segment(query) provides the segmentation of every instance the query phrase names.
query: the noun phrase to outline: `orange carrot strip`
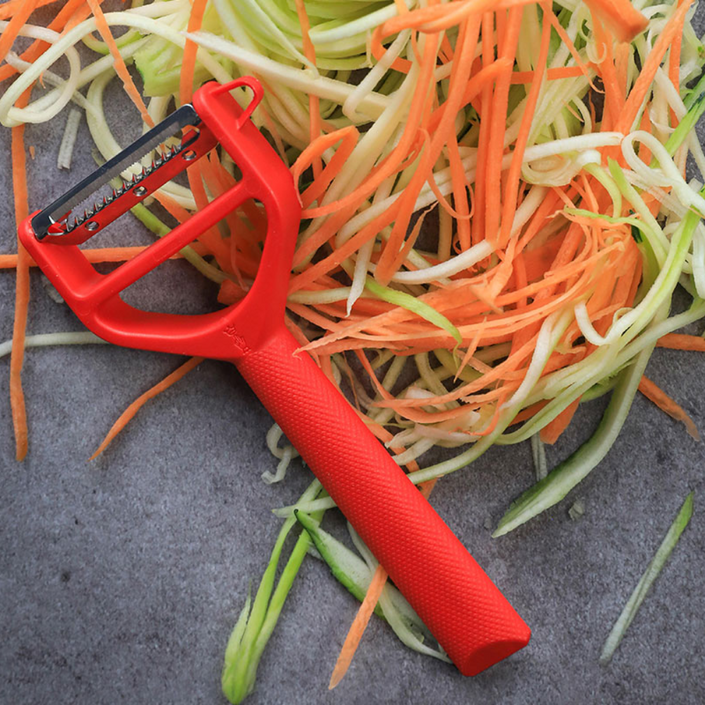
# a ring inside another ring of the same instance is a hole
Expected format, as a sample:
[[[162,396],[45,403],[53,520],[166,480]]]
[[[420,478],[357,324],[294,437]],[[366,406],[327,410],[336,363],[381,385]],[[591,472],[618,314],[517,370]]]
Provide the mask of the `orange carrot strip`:
[[[553,445],[569,425],[579,405],[580,399],[577,399],[569,405],[555,418],[540,430],[540,438],[543,443]]]
[[[133,402],[128,407],[120,416],[113,425],[104,439],[89,460],[93,460],[101,454],[118,434],[119,434],[145,403],[167,389],[200,364],[204,358],[197,357],[193,357],[174,371],[153,387],[141,395]]]
[[[418,236],[422,222],[420,218],[403,248],[402,246],[414,208],[417,196],[423,184],[427,179],[427,173],[432,166],[428,133],[424,130],[425,145],[420,155],[416,169],[409,183],[397,201],[398,207],[398,213],[389,238],[378,261],[374,276],[377,282],[385,286],[389,283],[394,273],[406,258],[414,239]]]
[[[578,77],[585,74],[588,69],[578,66],[566,66],[564,67],[555,67],[546,69],[546,79],[549,81]],[[511,76],[511,83],[514,85],[531,83],[535,80],[534,75],[535,71],[514,71]]]
[[[648,22],[645,16],[635,9],[629,0],[585,0],[585,4],[606,24],[617,39],[621,42],[629,42],[646,29]]]
[[[180,77],[179,92],[180,105],[184,105],[190,102],[193,94],[193,86],[196,58],[198,47],[195,42],[187,38],[185,44],[183,54]],[[187,31],[190,33],[198,32],[201,28],[204,14],[206,8],[207,0],[191,0],[192,4],[187,27]]]
[[[418,126],[422,115],[429,105],[429,100],[431,93],[431,87],[436,61],[436,49],[438,41],[438,35],[433,35],[428,37],[424,47],[424,52],[421,69],[418,79],[418,88],[414,95],[401,139],[380,167],[376,167],[363,183],[346,196],[326,206],[305,210],[302,217],[311,218],[329,214],[351,205],[359,206],[385,179],[395,173],[402,161],[406,159],[412,147],[416,143]]]
[[[492,84],[485,83],[482,90],[479,113],[480,121],[476,176],[474,192],[475,216],[472,231],[471,244],[477,244],[484,238],[485,226],[487,180],[486,182],[488,136],[492,120]],[[493,14],[488,12],[482,16],[482,60],[483,70],[487,69],[494,64]]]
[[[15,307],[9,381],[11,409],[16,446],[16,459],[21,462],[26,456],[28,449],[28,432],[26,410],[21,378],[30,293],[28,254],[18,237],[17,243],[18,251],[18,260],[16,280]],[[15,216],[17,227],[29,214],[26,172],[26,158],[24,140],[24,124],[12,128],[11,142],[12,174]],[[31,91],[31,87],[25,91],[17,102],[18,107],[25,107],[28,103]]]
[[[310,23],[307,11],[305,7],[304,0],[295,0],[296,10],[302,34],[302,40],[305,57],[315,66],[316,62],[316,57],[315,48],[310,38]],[[309,142],[314,142],[321,132],[320,97],[311,93],[309,96]],[[321,171],[322,164],[320,159],[315,159],[312,164],[314,176],[317,177]]]
[[[100,6],[99,0],[87,0],[89,6],[95,18],[97,28],[103,40],[107,45],[110,52],[114,60],[114,67],[124,86],[126,92],[139,111],[144,122],[150,127],[154,127],[154,122],[148,112],[145,104],[130,75],[126,65],[120,53],[104,14]]]
[[[600,73],[604,86],[604,109],[601,127],[602,131],[611,130],[613,125],[619,117],[625,97],[620,91],[620,86],[615,68],[612,46],[613,44],[612,37],[605,29],[599,17],[593,14],[594,35],[601,59],[598,65]]]
[[[91,8],[85,4],[81,4],[76,9],[66,23],[63,32],[64,33],[69,31],[89,17],[91,13]],[[98,0],[98,2],[102,4],[103,0]]]
[[[329,684],[329,690],[334,689],[343,678],[351,663],[366,627],[387,581],[387,574],[382,566],[378,565],[369,586],[366,594],[349,630],[336,662]]]
[[[100,248],[83,250],[82,253],[91,263],[102,263],[123,262],[132,259],[145,250],[149,246],[131,246],[127,247]],[[0,269],[12,269],[17,267],[20,257],[18,254],[8,254],[6,255],[0,255]],[[200,243],[195,242],[190,245],[191,249],[201,256],[208,253]],[[183,259],[183,255],[177,252],[168,259]],[[31,268],[37,266],[35,261],[31,258],[29,258],[28,264]]]
[[[387,51],[381,42],[384,37],[382,33],[383,25],[378,25],[373,32],[370,44],[372,56],[379,62]],[[390,66],[390,69],[401,73],[408,74],[413,64],[407,59],[397,57]]]
[[[553,12],[549,12],[546,16],[550,23],[570,52],[578,67],[581,71],[588,79],[593,90],[597,90],[589,76],[589,71],[588,67],[585,63],[570,37]],[[562,69],[555,69],[554,70],[559,71]],[[550,75],[551,69],[548,70]]]
[[[502,157],[504,150],[504,137],[506,130],[506,120],[511,74],[511,70],[507,70],[498,77],[493,97],[491,122],[488,137],[486,177],[487,198],[485,204],[485,238],[492,243],[497,243],[499,236],[500,215],[501,211],[500,197],[501,191]],[[523,11],[523,6],[510,9],[508,16],[504,41],[501,48],[498,48],[498,55],[513,64],[516,52]]]
[[[692,351],[700,351],[705,352],[705,339],[699,336],[692,335],[671,333],[665,335],[658,339],[657,343],[657,347],[677,350]]]
[[[694,422],[684,409],[679,405],[653,382],[645,376],[642,376],[638,389],[644,396],[655,404],[663,411],[674,419],[681,422],[685,425],[687,431],[695,440],[700,441],[700,434]]]
[[[520,184],[522,163],[537,103],[543,80],[543,72],[547,62],[550,45],[551,27],[549,22],[544,21],[535,72],[535,79],[530,88],[521,122],[505,184],[501,214],[501,220],[500,247],[505,247],[509,239],[513,222],[513,215],[517,207],[517,198]],[[542,8],[545,15],[549,8],[543,3]]]
[[[203,233],[198,237],[198,241],[213,255],[220,266],[228,266],[230,254],[229,250],[225,242],[216,228],[212,229]],[[186,222],[190,216],[188,212],[169,196],[158,191],[153,194],[156,200],[177,220],[181,223]],[[201,193],[207,205],[207,199],[201,182],[199,197]],[[195,198],[197,194],[192,185],[191,187]],[[191,183],[192,176],[188,179]],[[196,182],[195,177],[192,181]],[[198,163],[193,166],[197,167]]]
[[[666,52],[677,35],[682,33],[686,16],[692,4],[692,0],[683,0],[669,20],[657,39],[644,64],[626,102],[620,118],[615,126],[614,130],[625,134],[629,132],[643,102],[653,83],[656,72]]]
[[[680,93],[680,70],[682,42],[682,33],[676,35],[671,46],[669,53],[668,75],[671,82],[678,93]],[[673,109],[669,107],[669,113],[671,121],[671,126],[675,128],[678,124],[678,119]]]

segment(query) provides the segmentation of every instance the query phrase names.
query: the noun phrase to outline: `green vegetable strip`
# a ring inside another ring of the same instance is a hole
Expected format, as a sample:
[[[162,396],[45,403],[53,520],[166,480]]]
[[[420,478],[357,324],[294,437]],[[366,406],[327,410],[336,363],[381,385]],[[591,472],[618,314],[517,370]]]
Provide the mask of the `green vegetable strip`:
[[[365,562],[344,545],[322,529],[312,517],[304,512],[294,509],[294,514],[297,520],[309,535],[321,557],[327,564],[335,578],[361,603],[364,598],[371,579],[371,574]],[[381,607],[377,605],[374,612],[379,616],[384,617]]]
[[[626,419],[644,371],[653,350],[653,346],[641,352],[631,366],[621,374],[621,378],[614,390],[609,405],[595,434],[564,462],[560,464],[543,479],[530,488],[515,502],[501,519],[492,537],[499,537],[513,530],[530,519],[554,505],[562,499],[597,466],[614,444]]]
[[[404,308],[423,318],[448,333],[456,340],[458,344],[462,344],[462,337],[457,329],[445,316],[412,295],[383,286],[368,277],[366,281],[365,286],[372,294],[387,302]]]
[[[650,562],[613,627],[604,645],[600,658],[600,663],[604,665],[609,662],[627,630],[631,624],[653,583],[660,573],[690,520],[693,512],[694,492],[691,492],[687,497],[656,553]]]
[[[233,705],[241,702],[251,691],[254,686],[258,665],[265,647],[274,629],[290,589],[310,544],[310,539],[307,533],[303,532],[297,542],[283,571],[275,591],[274,586],[276,573],[285,540],[297,521],[292,517],[284,522],[274,546],[269,563],[263,575],[253,603],[248,597],[227,646],[222,677],[222,690]],[[300,501],[304,502],[314,499],[321,489],[320,481],[315,480],[301,497]]]

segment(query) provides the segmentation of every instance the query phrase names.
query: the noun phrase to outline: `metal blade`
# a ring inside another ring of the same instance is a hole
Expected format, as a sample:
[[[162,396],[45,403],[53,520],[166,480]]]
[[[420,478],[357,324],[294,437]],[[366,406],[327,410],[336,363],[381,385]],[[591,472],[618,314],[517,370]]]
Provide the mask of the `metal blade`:
[[[51,225],[66,218],[71,211],[106,184],[133,165],[168,138],[174,136],[177,131],[187,126],[197,126],[201,121],[192,105],[184,105],[117,155],[108,161],[35,216],[32,220],[32,225],[38,239],[42,239],[47,235]],[[128,185],[131,186],[154,170],[148,167]],[[167,152],[167,156],[170,157],[186,148],[189,144],[183,144],[175,151]],[[78,223],[68,224],[68,231]],[[165,158],[153,167],[158,168]],[[76,220],[83,222],[83,217]],[[93,213],[100,209],[100,205]],[[198,135],[196,131],[194,140]]]

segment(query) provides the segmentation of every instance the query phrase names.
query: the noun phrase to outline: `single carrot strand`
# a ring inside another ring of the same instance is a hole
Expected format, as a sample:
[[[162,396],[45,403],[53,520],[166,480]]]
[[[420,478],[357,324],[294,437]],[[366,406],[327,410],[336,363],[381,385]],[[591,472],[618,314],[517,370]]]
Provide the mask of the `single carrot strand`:
[[[488,138],[486,176],[485,225],[485,238],[493,243],[498,242],[501,207],[500,203],[503,144],[506,130],[506,118],[511,77],[511,67],[498,76],[492,103],[492,118]],[[514,64],[523,11],[523,7],[519,6],[511,9],[507,20],[504,41],[498,56]]]
[[[602,24],[599,16],[593,15],[594,32],[599,53],[602,57],[598,66],[604,86],[604,104],[603,118],[601,127],[602,131],[610,130],[619,117],[626,96],[620,94],[620,86],[617,76],[612,49],[613,42],[612,37]]]
[[[79,4],[68,20],[63,30],[63,33],[68,32],[89,17],[92,12],[90,7],[84,1],[83,3]],[[98,0],[99,4],[102,4],[103,0]]]
[[[130,75],[124,60],[121,55],[103,12],[100,6],[99,0],[87,0],[89,6],[95,18],[97,28],[103,40],[106,44],[114,60],[114,67],[124,86],[126,92],[139,111],[144,122],[150,127],[154,127],[154,122],[148,112],[145,104]]]
[[[196,58],[198,47],[192,40],[186,38],[181,67],[179,92],[180,102],[182,106],[190,102],[193,94],[193,86]],[[207,0],[193,0],[188,22],[188,33],[198,32],[201,28]]]
[[[655,404],[663,411],[674,419],[681,422],[685,425],[687,431],[695,440],[700,441],[700,434],[694,422],[687,412],[662,390],[652,381],[646,377],[642,376],[638,389],[644,396]]]
[[[104,263],[123,262],[132,259],[149,246],[130,246],[128,247],[100,248],[82,250],[82,254],[92,263]],[[19,258],[19,254],[7,254],[5,255],[0,255],[0,269],[13,269],[18,266]],[[194,242],[190,246],[196,253],[202,256],[209,253],[200,243]],[[183,259],[183,255],[178,251],[168,259]],[[31,267],[37,267],[36,262],[30,257],[28,257],[28,265]]]
[[[669,52],[668,76],[676,91],[680,93],[680,71],[682,43],[682,33],[675,36]],[[669,113],[671,121],[671,126],[675,128],[678,124],[678,119],[673,109],[669,107]],[[680,5],[683,0],[678,0]]]
[[[316,57],[315,48],[310,38],[310,22],[307,11],[305,7],[304,0],[295,0],[296,10],[302,34],[302,38],[304,54],[309,61],[315,66],[316,62]],[[309,97],[309,142],[314,142],[321,132],[320,98],[310,92]],[[313,169],[314,177],[316,177],[321,173],[322,165],[320,158],[313,161]]]
[[[378,564],[363,601],[358,610],[346,637],[333,670],[329,684],[329,690],[334,689],[343,678],[351,663],[366,627],[386,584],[388,575],[382,566]]]
[[[30,294],[29,267],[29,256],[18,237],[17,241],[18,251],[15,302],[9,384],[11,409],[16,446],[16,459],[21,462],[26,456],[28,449],[28,430],[24,394],[22,386],[21,375],[24,357],[24,344],[26,332]],[[13,192],[16,223],[18,228],[29,212],[26,173],[26,158],[24,140],[24,124],[12,128],[11,147]],[[31,87],[25,91],[17,102],[18,107],[25,107],[28,103],[31,91]]]
[[[487,168],[487,151],[489,143],[488,136],[492,120],[492,83],[485,83],[482,90],[479,113],[480,119],[476,177],[474,187],[475,216],[472,228],[472,236],[471,243],[476,244],[484,239],[485,227],[485,204],[487,188],[486,174]],[[487,70],[495,63],[494,54],[494,15],[488,11],[482,17],[482,60],[483,70]]]
[[[167,389],[200,364],[204,359],[200,357],[193,357],[174,371],[161,381],[143,394],[130,404],[113,425],[104,439],[89,460],[93,460],[101,454],[118,434],[120,433],[145,403]]]
[[[679,350],[692,351],[700,351],[705,352],[705,339],[699,336],[683,334],[677,334],[673,333],[662,336],[657,342],[657,347]]]
[[[534,80],[529,91],[525,108],[521,120],[519,133],[517,137],[504,191],[504,200],[502,204],[500,246],[505,248],[510,236],[520,183],[522,162],[542,84],[544,68],[547,62],[550,45],[551,27],[550,23],[545,20],[542,32],[541,42],[539,48]],[[542,4],[544,15],[551,9]]]
[[[585,4],[606,24],[617,39],[621,42],[629,42],[646,28],[648,24],[646,17],[636,10],[629,0],[585,0]]]
[[[553,445],[563,433],[570,423],[579,405],[580,399],[577,399],[569,405],[554,419],[545,426],[540,432],[540,438],[543,443]]]
[[[546,69],[546,78],[548,81],[559,80],[567,78],[575,78],[585,74],[586,69],[579,66],[565,66],[563,67],[554,67]],[[512,85],[532,83],[535,79],[535,71],[517,71],[512,73],[511,80]]]

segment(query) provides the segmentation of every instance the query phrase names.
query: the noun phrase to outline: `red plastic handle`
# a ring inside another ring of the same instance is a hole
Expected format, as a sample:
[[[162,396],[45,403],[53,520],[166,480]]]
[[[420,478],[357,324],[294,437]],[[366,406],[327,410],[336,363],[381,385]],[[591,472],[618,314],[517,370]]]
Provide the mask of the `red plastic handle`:
[[[106,276],[98,273],[76,246],[40,242],[35,238],[30,216],[18,230],[25,247],[83,322],[102,338],[126,346],[232,360],[376,557],[463,674],[473,676],[526,645],[530,636],[529,629],[471,556],[307,354],[294,355],[298,345],[284,328],[283,317],[292,256],[301,212],[291,174],[253,124],[247,120],[228,92],[238,85],[250,85],[257,101],[262,91],[251,77],[222,86],[209,82],[194,95],[194,106],[204,123],[242,170],[242,181],[132,260]],[[244,300],[217,313],[200,316],[177,316],[137,310],[122,302],[119,292],[238,207],[248,197],[257,197],[266,208],[268,229],[258,275]]]
[[[285,328],[280,327],[263,347],[233,361],[243,376],[395,583],[453,661],[464,675],[475,675],[526,645],[531,636],[528,627],[458,539],[367,428],[360,418],[306,353],[294,354],[299,345]]]

